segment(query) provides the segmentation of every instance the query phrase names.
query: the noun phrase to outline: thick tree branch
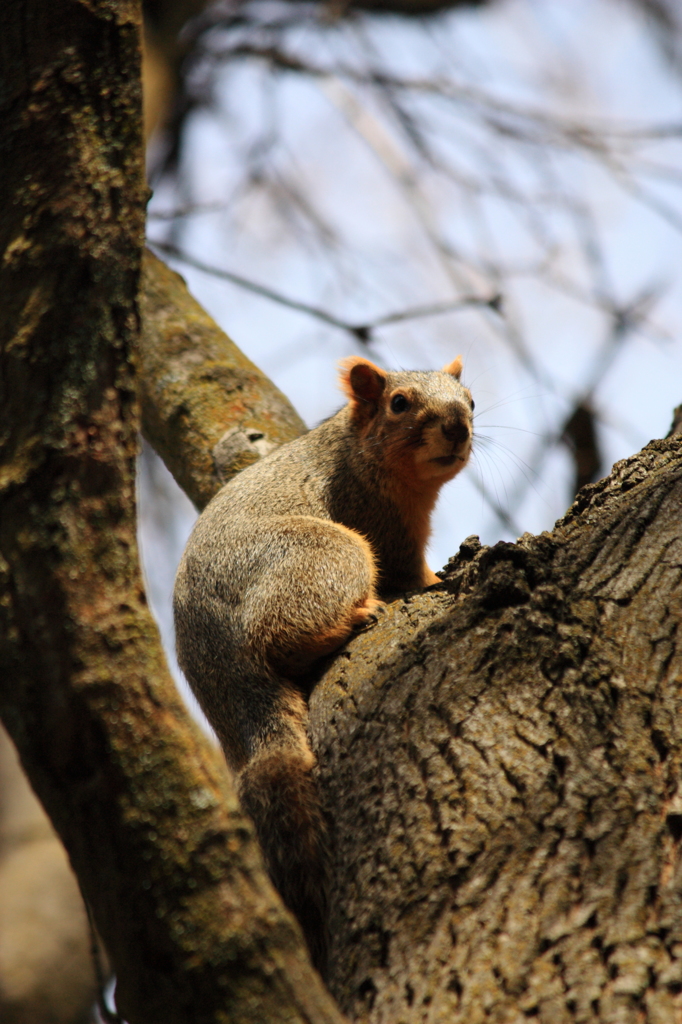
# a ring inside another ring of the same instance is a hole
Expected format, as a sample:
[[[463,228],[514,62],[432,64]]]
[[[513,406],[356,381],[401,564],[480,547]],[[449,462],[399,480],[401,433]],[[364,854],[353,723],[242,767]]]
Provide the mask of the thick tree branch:
[[[188,292],[183,280],[147,250],[144,257],[140,301],[142,328],[138,342],[139,380],[143,433],[196,506],[201,509],[226,480],[271,449],[302,434],[306,427],[287,399],[228,338]]]

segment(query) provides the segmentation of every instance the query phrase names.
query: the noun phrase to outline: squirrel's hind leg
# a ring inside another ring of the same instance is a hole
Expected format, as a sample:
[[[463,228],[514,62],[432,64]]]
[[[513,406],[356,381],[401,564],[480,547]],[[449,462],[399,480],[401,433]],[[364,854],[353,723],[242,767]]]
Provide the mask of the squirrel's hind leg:
[[[384,602],[375,598],[370,598],[361,605],[356,607],[353,624],[354,628],[358,628],[374,624],[379,620],[379,616],[386,611],[386,606]]]
[[[333,652],[348,640],[356,628],[374,621],[382,604],[376,599],[375,587],[377,572],[373,549],[362,535],[340,524],[310,516],[290,516],[270,520],[268,524],[269,542],[272,548],[277,547],[279,556],[260,579],[254,580],[248,594],[248,606],[244,620],[250,645],[256,648],[275,671],[285,676],[302,675],[316,660]]]
[[[254,822],[273,883],[303,928],[314,963],[323,972],[326,946],[326,897],[327,833],[318,792],[312,772],[316,760],[307,740],[307,706],[294,681],[305,676],[313,663],[342,645],[358,626],[375,619],[380,604],[375,597],[376,566],[372,548],[360,534],[336,523],[311,516],[270,517],[261,527],[260,542],[268,554],[265,571],[255,571],[261,550],[255,543],[251,550],[255,567],[241,605],[241,625],[252,662],[249,672],[257,683],[251,690],[250,734],[243,736],[249,759],[238,775],[241,803]]]

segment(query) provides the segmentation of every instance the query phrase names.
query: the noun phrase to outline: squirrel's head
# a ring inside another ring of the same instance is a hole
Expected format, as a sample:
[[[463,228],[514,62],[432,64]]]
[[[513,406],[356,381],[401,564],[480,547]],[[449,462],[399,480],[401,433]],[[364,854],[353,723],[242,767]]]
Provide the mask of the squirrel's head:
[[[358,435],[368,441],[365,450],[370,459],[379,459],[408,485],[438,488],[461,470],[469,459],[473,431],[472,418],[474,404],[470,390],[461,384],[462,361],[460,356],[439,371],[413,371],[387,372],[363,357],[349,357],[340,362],[340,385],[348,398],[351,422]]]

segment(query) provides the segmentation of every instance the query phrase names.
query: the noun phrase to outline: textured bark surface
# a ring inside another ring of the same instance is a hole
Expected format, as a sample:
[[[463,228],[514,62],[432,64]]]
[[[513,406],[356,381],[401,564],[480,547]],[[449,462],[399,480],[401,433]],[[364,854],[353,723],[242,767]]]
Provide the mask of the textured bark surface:
[[[611,477],[585,489],[553,532],[484,550],[471,538],[452,561],[443,586],[392,605],[385,622],[358,639],[332,663],[311,699],[312,728],[321,762],[320,774],[336,845],[331,989],[353,1020],[373,1022],[595,1022],[668,1024],[682,1020],[682,787],[680,776],[682,753],[682,438],[652,442],[641,454],[615,466]]]
[[[143,433],[196,506],[201,509],[230,477],[277,446],[304,433],[305,425],[286,398],[258,368],[241,352],[190,295],[182,278],[148,251],[144,254],[140,301],[142,328],[138,341],[138,377]]]
[[[188,719],[165,668],[160,642],[144,598],[137,559],[134,493],[137,415],[131,354],[138,326],[136,299],[142,247],[145,188],[142,175],[138,4],[124,0],[14,0],[0,12],[0,210],[0,580],[0,711],[32,784],[63,841],[118,977],[117,1002],[130,1024],[214,1021],[340,1021],[340,1016],[307,959],[300,932],[268,883],[249,823],[242,816],[222,762]]]

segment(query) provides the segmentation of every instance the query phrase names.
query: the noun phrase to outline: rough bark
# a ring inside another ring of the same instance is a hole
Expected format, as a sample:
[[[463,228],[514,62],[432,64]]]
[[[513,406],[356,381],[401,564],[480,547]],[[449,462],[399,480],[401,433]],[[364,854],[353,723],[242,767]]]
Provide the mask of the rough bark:
[[[306,428],[285,398],[259,370],[245,357],[189,295],[183,279],[146,251],[143,260],[142,291],[140,297],[142,328],[136,340],[136,350],[142,431],[170,466],[181,485],[200,509],[228,477],[267,450],[298,435]],[[0,726],[0,1019],[7,1024],[72,1024],[88,1018],[97,993],[86,916],[64,849],[14,760],[5,731]]]
[[[183,1021],[341,1021],[307,958],[299,930],[268,883],[250,826],[242,816],[222,763],[188,718],[168,676],[155,627],[146,606],[136,557],[134,490],[137,415],[131,354],[137,329],[136,295],[141,257],[145,189],[142,174],[139,78],[139,6],[125,0],[54,0],[52,4],[14,0],[0,14],[0,166],[0,253],[0,384],[0,711],[33,785],[63,841],[118,977],[117,1000],[130,1024]]]
[[[286,398],[227,337],[188,292],[184,280],[147,250],[144,257],[140,304],[142,327],[138,340],[138,386],[141,403],[142,431],[196,506],[202,509],[223,483],[239,471],[275,447],[300,435],[307,428]]]
[[[311,700],[312,729],[321,761],[320,776],[335,839],[331,989],[354,1021],[378,1022],[577,1022],[670,1024],[682,1019],[682,785],[679,778],[682,758],[682,439],[678,434],[615,466],[611,477],[585,489],[552,532],[487,549],[473,537],[463,544],[440,587],[393,604],[385,622],[353,643],[320,680]]]
[[[138,369],[145,375],[139,388],[142,430],[169,464],[197,506],[201,507],[228,476],[269,447],[297,436],[305,427],[282,394],[252,365],[190,296],[182,279],[147,251],[144,256],[141,301],[142,329],[136,343]],[[96,994],[90,936],[78,886],[61,843],[13,758],[5,731],[0,726],[0,1019],[7,1024],[73,1024],[89,1018]]]

